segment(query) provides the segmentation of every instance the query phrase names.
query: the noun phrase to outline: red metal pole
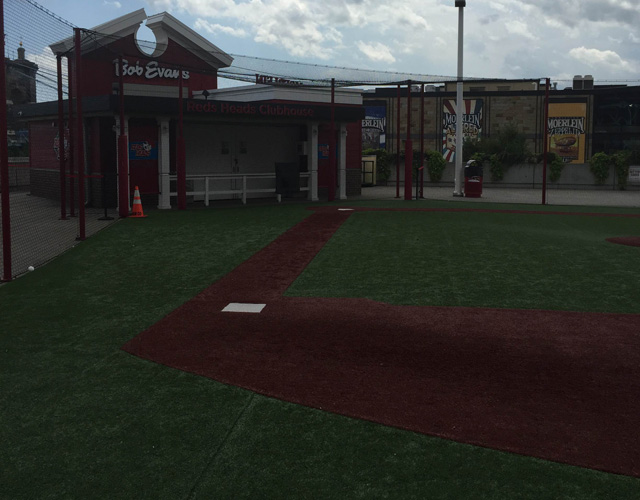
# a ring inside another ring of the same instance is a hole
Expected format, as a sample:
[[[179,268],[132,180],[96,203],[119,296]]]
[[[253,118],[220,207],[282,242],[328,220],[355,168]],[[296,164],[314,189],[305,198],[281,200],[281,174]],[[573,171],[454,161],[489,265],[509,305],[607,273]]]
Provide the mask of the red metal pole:
[[[405,202],[412,200],[412,183],[413,151],[411,135],[411,81],[409,81],[407,85],[407,132],[405,146],[405,172],[404,195]]]
[[[86,239],[85,214],[85,191],[84,178],[85,174],[84,169],[84,140],[83,136],[84,132],[83,123],[82,96],[81,39],[81,28],[74,28],[75,36],[75,52],[76,72],[75,79],[76,83],[77,135],[76,145],[77,157],[78,200],[79,226],[79,234],[78,239],[82,241]]]
[[[176,167],[177,173],[177,206],[180,211],[186,209],[186,167],[185,163],[186,159],[185,152],[183,121],[183,79],[182,70],[180,70],[179,83],[179,111],[178,129],[177,148],[177,163]]]
[[[70,181],[68,182],[69,190],[69,217],[75,217],[75,186],[74,182],[75,162],[74,157],[76,156],[75,143],[75,133],[73,103],[74,92],[73,89],[73,76],[76,74],[72,67],[73,65],[72,57],[67,57],[68,65],[68,115],[69,143],[69,151],[68,174]]]
[[[401,87],[399,83],[397,86],[397,106],[396,129],[396,198],[400,198],[400,192],[399,187],[400,179],[399,181],[400,169],[400,118],[401,96]]]
[[[331,128],[330,137],[330,181],[328,197],[329,202],[335,200],[336,182],[336,144],[335,137],[336,133],[335,124],[335,78],[332,78],[331,83],[331,117],[330,130]]]
[[[126,134],[125,123],[125,111],[124,88],[122,66],[123,68],[123,59],[121,54],[118,59],[118,86],[119,108],[119,124],[118,149],[118,196],[119,216],[123,218],[127,217],[129,213],[129,191],[128,158],[128,138]]]
[[[424,87],[424,82],[421,86],[421,108],[420,131],[420,164],[421,168],[420,173],[420,186],[419,197],[424,198],[423,192],[424,184],[424,171],[425,167],[424,154],[424,106],[425,102]]]
[[[66,183],[65,160],[66,153],[65,144],[64,109],[62,82],[62,56],[58,53],[56,57],[57,61],[58,110],[58,144],[59,166],[60,200],[61,220],[67,220],[66,211]]]
[[[8,160],[7,137],[7,114],[6,103],[2,103],[0,110],[0,192],[2,215],[2,236],[3,276],[2,281],[11,281],[12,275],[11,235],[10,212]],[[3,59],[5,54],[4,25],[4,1],[0,0],[0,49]],[[3,64],[3,68],[0,71],[0,95],[6,102],[6,65]]]
[[[545,87],[544,124],[543,153],[543,169],[542,192],[542,204],[546,206],[546,187],[547,169],[548,137],[549,129],[548,124],[549,102],[549,95],[550,79],[546,77]]]

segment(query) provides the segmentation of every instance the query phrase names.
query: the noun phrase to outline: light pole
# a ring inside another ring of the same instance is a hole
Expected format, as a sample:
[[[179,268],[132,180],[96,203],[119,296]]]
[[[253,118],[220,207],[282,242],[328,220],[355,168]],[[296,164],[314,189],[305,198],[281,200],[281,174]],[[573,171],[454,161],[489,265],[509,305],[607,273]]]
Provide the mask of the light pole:
[[[456,112],[456,141],[454,181],[454,191],[453,196],[463,197],[462,186],[463,139],[464,141],[463,130],[463,111],[464,107],[463,96],[463,42],[464,8],[466,5],[466,0],[455,0],[455,5],[458,9],[458,54],[457,77]]]

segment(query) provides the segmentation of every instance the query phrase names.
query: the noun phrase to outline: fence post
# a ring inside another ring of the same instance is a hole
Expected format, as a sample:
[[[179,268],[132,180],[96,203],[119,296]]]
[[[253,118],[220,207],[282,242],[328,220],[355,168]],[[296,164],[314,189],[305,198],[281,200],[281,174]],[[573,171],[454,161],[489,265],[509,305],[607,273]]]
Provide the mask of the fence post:
[[[410,201],[412,198],[412,184],[413,150],[411,135],[411,82],[409,79],[407,86],[407,127],[405,149],[405,174],[404,197],[405,201]]]
[[[76,99],[77,111],[76,115],[77,125],[77,138],[76,142],[77,160],[78,196],[79,230],[78,240],[82,241],[86,239],[85,214],[85,192],[84,177],[85,173],[84,152],[84,137],[82,99],[82,92],[81,45],[81,28],[74,28],[75,40],[75,58],[76,66],[75,70],[76,82]]]
[[[335,121],[335,78],[331,78],[331,98],[330,121],[329,159],[330,170],[329,175],[328,197],[328,201],[335,201],[336,181],[336,170],[337,166],[336,159],[336,141],[335,134],[336,136]]]
[[[8,160],[7,131],[6,87],[6,66],[4,63],[0,74],[0,94],[4,102],[0,108],[0,175],[2,219],[3,276],[2,281],[11,281],[12,277],[11,257],[11,236],[10,213]],[[5,51],[4,26],[4,1],[0,0],[0,36],[0,48],[4,58]]]
[[[547,167],[548,132],[549,133],[548,123],[549,101],[549,93],[550,79],[546,77],[545,84],[544,119],[544,127],[543,150],[543,168],[542,191],[542,205],[546,205],[546,189]]]
[[[183,118],[183,73],[182,69],[179,69],[179,106],[177,148],[176,168],[177,178],[177,207],[180,211],[186,209],[186,166]]]
[[[68,176],[69,180],[68,184],[69,190],[69,217],[75,217],[75,186],[74,182],[75,162],[74,158],[76,154],[74,137],[75,133],[75,127],[74,122],[75,118],[75,114],[73,110],[74,95],[73,86],[73,78],[75,74],[72,57],[68,54],[67,58],[68,74],[68,110],[69,148]]]
[[[60,190],[60,202],[61,220],[67,220],[66,211],[66,173],[65,168],[66,152],[64,118],[63,87],[62,89],[62,57],[60,53],[56,54],[57,66],[58,118],[58,146]]]
[[[420,187],[419,194],[419,198],[424,198],[423,187],[424,189],[424,169],[425,165],[424,160],[424,111],[425,97],[424,90],[425,86],[424,82],[421,86],[421,102],[420,135],[420,165],[421,167],[419,177]]]
[[[129,193],[128,160],[128,138],[126,134],[125,123],[125,102],[124,98],[123,67],[123,59],[121,54],[118,59],[119,69],[118,68],[119,125],[118,148],[117,156],[118,160],[118,197],[119,217],[124,218],[128,216],[129,212]]]
[[[396,194],[395,198],[400,198],[399,184],[400,170],[400,121],[401,115],[400,111],[401,105],[401,87],[399,83],[397,86],[397,96],[396,131]]]

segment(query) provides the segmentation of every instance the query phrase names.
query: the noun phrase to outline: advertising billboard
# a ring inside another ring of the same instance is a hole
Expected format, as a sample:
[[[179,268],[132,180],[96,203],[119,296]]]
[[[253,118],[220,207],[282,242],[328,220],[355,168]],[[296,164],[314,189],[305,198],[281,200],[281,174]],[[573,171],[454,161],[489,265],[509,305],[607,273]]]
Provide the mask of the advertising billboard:
[[[378,106],[365,106],[365,117],[362,121],[362,149],[384,149],[386,146],[386,106],[380,105]]]
[[[548,145],[548,150],[560,156],[565,163],[585,163],[585,158],[586,132],[585,128],[586,120],[586,103],[549,103],[548,130],[549,130]]]
[[[443,103],[442,134],[443,132],[442,149],[442,154],[446,161],[451,162],[455,162],[457,116],[456,109],[456,100],[452,99],[445,99]],[[482,131],[483,99],[464,99],[463,122],[463,132],[464,140],[475,140],[479,138]]]

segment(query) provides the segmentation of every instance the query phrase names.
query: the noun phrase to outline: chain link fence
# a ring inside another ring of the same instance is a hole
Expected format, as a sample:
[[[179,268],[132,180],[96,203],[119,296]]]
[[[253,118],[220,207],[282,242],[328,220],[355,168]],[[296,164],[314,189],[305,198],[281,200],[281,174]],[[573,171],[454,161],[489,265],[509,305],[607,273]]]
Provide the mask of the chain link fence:
[[[236,157],[246,154],[247,143],[218,134],[224,128],[228,134],[241,128],[222,121],[222,113],[205,128],[210,93],[219,91],[218,79],[287,88],[287,92],[323,93],[322,104],[337,91],[350,86],[352,95],[361,94],[366,115],[361,129],[362,143],[373,149],[384,150],[394,158],[384,174],[367,183],[396,188],[396,198],[412,166],[413,187],[404,190],[404,198],[413,196],[416,178],[423,173],[426,187],[423,196],[441,199],[454,183],[453,159],[456,153],[456,78],[306,64],[227,54],[203,39],[190,47],[188,56],[174,47],[77,28],[32,0],[0,0],[3,9],[8,161],[1,177],[3,246],[0,261],[6,281],[44,263],[128,213],[136,179],[150,179],[151,188],[141,189],[143,203],[169,209],[171,196],[184,209],[187,193],[200,192],[197,183],[205,183],[205,204],[209,201],[209,191],[236,194],[242,187],[242,201],[247,197],[247,182],[258,182],[252,189],[265,192],[275,179],[264,179],[265,170],[240,174],[236,164],[226,175],[210,175],[191,166],[191,178],[185,178],[183,111],[200,106],[203,112],[184,126],[204,144],[217,134],[217,154],[227,158],[235,147]],[[554,90],[548,107],[541,79],[514,81],[465,78],[463,125],[466,138],[464,150],[484,155],[484,200],[534,204],[542,200],[544,137],[563,168],[547,181],[546,204],[638,206],[640,177],[620,193],[620,180],[613,166],[607,181],[597,189],[589,171],[588,158],[597,148],[614,148],[605,141],[620,136],[618,147],[629,148],[634,137],[605,133],[613,125],[637,126],[640,121],[638,87],[606,91],[565,92]],[[108,62],[110,71],[92,99],[92,113],[78,120],[77,112],[84,99],[77,99],[74,63],[76,41],[81,39],[86,78],[93,78],[94,61]],[[262,122],[262,142],[269,147],[288,125],[290,135],[306,136],[290,122],[277,129]],[[431,166],[424,162],[423,151],[430,151],[447,160],[439,178],[432,178]],[[525,140],[529,162],[514,162],[514,152],[505,147],[507,140]],[[167,153],[161,167],[146,175],[143,158]],[[239,117],[250,104],[226,103],[224,94],[217,99]],[[335,158],[330,139],[310,154]],[[128,15],[160,24],[159,17],[137,11]],[[148,79],[122,85],[121,74]],[[334,137],[327,117],[316,120],[323,123],[325,135]],[[22,115],[31,107],[38,108],[38,120]],[[154,115],[153,103],[163,101],[163,113]],[[499,154],[479,147],[476,141],[495,147]],[[303,150],[308,137],[294,139]],[[137,165],[120,169],[131,158]],[[159,77],[164,78],[162,85],[148,82]],[[361,163],[360,151],[355,152],[358,170]],[[590,117],[599,125],[595,134]],[[358,184],[360,171],[351,176]],[[179,20],[169,19],[180,30]],[[295,106],[286,112],[299,113]]]
[[[4,30],[5,81],[7,101],[7,137],[8,163],[6,167],[8,186],[2,186],[4,213],[2,219],[3,250],[0,254],[0,265],[3,270],[2,280],[9,280],[43,264],[76,244],[78,240],[90,236],[115,220],[101,207],[81,206],[77,172],[73,170],[69,130],[71,120],[67,112],[62,128],[57,119],[40,122],[32,127],[23,119],[21,111],[15,111],[26,104],[43,103],[57,103],[59,97],[69,103],[68,66],[65,59],[61,59],[60,82],[58,78],[58,59],[48,46],[55,42],[72,37],[74,26],[35,2],[28,0],[3,0]],[[62,153],[64,160],[63,177],[60,176],[60,165],[47,159],[49,150],[54,150],[58,161]],[[37,130],[38,142],[33,142],[34,126]]]

